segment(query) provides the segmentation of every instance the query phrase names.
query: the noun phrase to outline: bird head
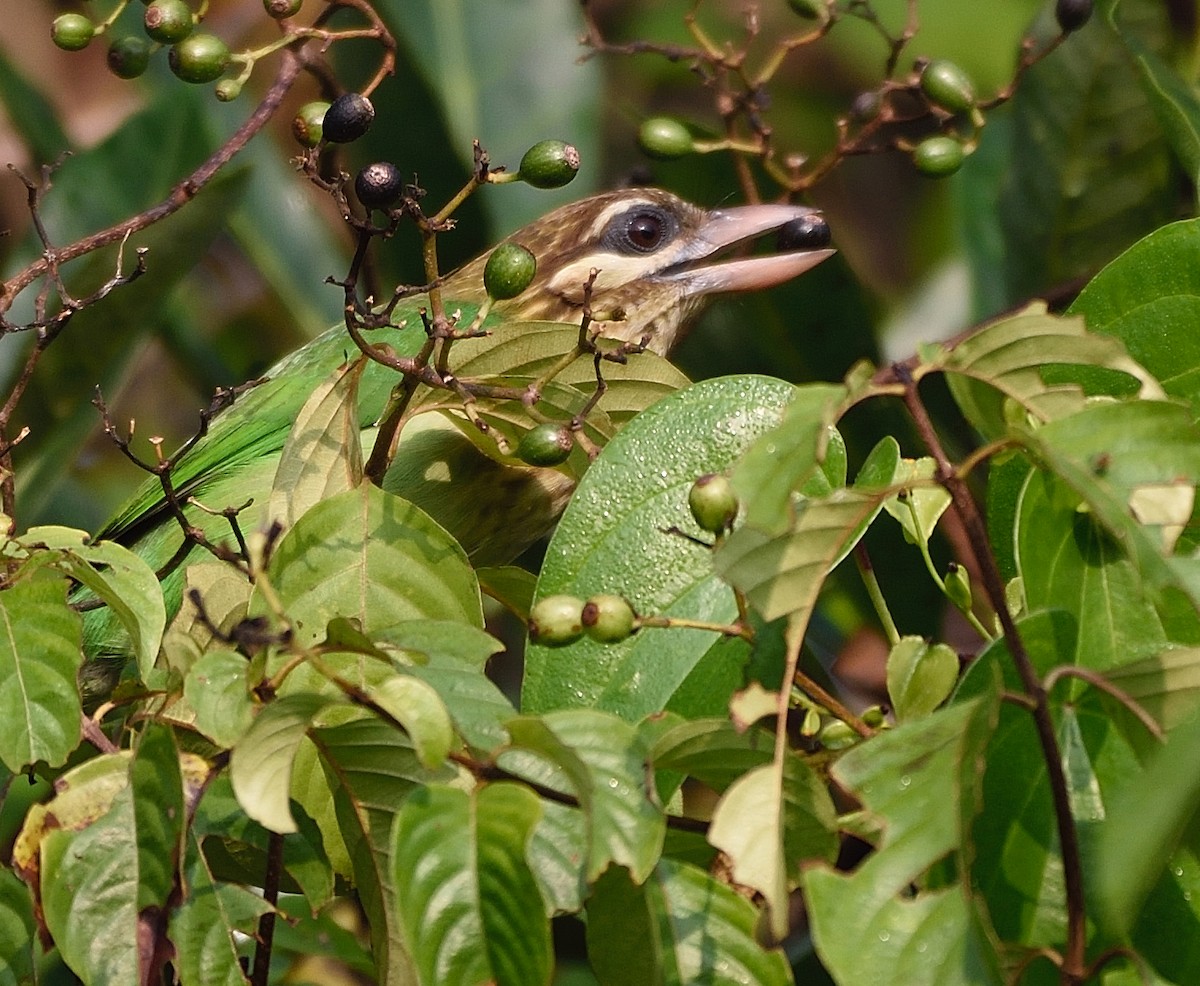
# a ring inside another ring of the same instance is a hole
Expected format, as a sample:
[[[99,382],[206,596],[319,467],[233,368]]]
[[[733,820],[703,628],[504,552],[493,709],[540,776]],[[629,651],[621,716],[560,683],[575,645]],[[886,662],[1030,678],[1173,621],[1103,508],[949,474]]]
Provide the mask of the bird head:
[[[663,355],[677,342],[683,327],[714,294],[761,289],[787,281],[831,256],[828,227],[818,211],[804,206],[766,204],[704,210],[660,189],[638,188],[600,194],[556,209],[505,239],[529,249],[537,260],[537,273],[528,288],[518,296],[498,304],[495,310],[516,319],[579,322],[584,305],[585,287],[596,270],[590,301],[592,311],[613,317],[602,329],[603,336],[638,342],[647,337],[649,349]],[[452,276],[453,284],[474,285],[481,281],[487,253]],[[739,255],[758,239],[777,232],[781,239],[769,253]]]

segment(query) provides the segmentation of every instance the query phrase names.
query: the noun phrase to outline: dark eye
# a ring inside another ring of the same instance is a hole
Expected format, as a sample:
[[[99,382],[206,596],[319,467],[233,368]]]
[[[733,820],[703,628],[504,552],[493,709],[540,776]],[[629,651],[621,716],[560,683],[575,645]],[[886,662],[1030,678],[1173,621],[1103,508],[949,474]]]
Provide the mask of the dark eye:
[[[615,252],[627,254],[644,254],[653,252],[674,238],[679,229],[675,219],[666,211],[646,205],[631,210],[615,219],[610,225],[603,238],[604,245]]]

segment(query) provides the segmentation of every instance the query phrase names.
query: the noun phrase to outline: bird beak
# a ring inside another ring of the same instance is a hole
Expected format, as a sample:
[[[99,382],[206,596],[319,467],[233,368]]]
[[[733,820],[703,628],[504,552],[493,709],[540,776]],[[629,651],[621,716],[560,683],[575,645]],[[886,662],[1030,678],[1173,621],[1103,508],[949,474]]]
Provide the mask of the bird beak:
[[[694,236],[689,238],[668,265],[658,273],[658,277],[681,283],[690,298],[716,293],[758,290],[783,283],[814,267],[837,252],[824,246],[828,241],[828,229],[819,211],[808,207],[776,204],[761,204],[713,210]],[[772,253],[718,260],[718,254],[750,243],[766,234],[779,231],[792,221],[806,219],[811,240],[816,240],[820,246],[778,249]]]

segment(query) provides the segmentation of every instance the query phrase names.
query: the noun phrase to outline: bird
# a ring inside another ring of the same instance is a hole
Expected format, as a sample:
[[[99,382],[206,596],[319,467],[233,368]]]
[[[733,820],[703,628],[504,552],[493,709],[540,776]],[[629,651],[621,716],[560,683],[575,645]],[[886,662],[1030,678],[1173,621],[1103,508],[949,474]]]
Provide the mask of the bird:
[[[526,247],[537,261],[532,282],[516,297],[493,303],[484,326],[564,322],[578,329],[585,310],[622,316],[593,325],[606,337],[640,345],[661,356],[669,353],[691,321],[713,295],[767,288],[795,277],[831,256],[829,227],[819,211],[804,205],[760,204],[704,209],[663,190],[645,187],[601,193],[558,208],[500,241]],[[506,563],[548,532],[569,499],[574,480],[557,469],[501,463],[485,455],[455,427],[405,428],[382,487],[413,501],[456,537],[475,565]],[[192,499],[216,511],[254,501],[237,519],[245,527],[269,498],[276,467],[294,421],[311,393],[357,350],[340,323],[281,360],[213,417],[205,434],[172,466],[171,481],[188,518],[214,543],[230,539],[229,521],[194,507]],[[208,555],[195,544],[189,548],[156,478],[150,478],[95,536],[128,546],[156,571],[170,570],[161,580],[169,617],[179,609],[186,566]],[[369,361],[360,380],[358,401],[363,443],[368,452],[378,419],[399,376],[389,368]],[[446,311],[474,312],[485,302],[484,272],[490,250],[439,281]],[[371,330],[370,342],[385,340],[399,356],[413,356],[427,340],[418,297],[399,303],[390,322],[404,327]],[[86,615],[84,648],[89,657],[117,657],[129,649],[119,622],[106,607]],[[767,253],[746,254],[744,249],[772,234],[778,238]],[[429,463],[437,461],[441,481],[431,481]]]

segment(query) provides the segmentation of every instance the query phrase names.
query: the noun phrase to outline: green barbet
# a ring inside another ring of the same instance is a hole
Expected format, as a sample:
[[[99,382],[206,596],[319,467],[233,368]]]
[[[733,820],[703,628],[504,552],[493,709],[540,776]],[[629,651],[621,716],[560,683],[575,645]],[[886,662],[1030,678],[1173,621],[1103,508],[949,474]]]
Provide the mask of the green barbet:
[[[658,189],[628,189],[595,196],[557,209],[505,239],[529,249],[537,260],[533,282],[515,298],[495,302],[483,327],[501,334],[563,322],[579,330],[585,285],[595,270],[590,306],[596,314],[623,312],[623,319],[594,323],[605,337],[640,342],[659,355],[669,352],[684,327],[712,294],[753,290],[782,283],[830,257],[827,229],[814,209],[788,205],[755,205],[706,211]],[[421,414],[405,426],[382,488],[417,504],[449,531],[478,565],[506,563],[550,530],[575,485],[567,472],[490,458],[441,414]],[[272,367],[262,380],[214,417],[206,435],[181,459],[170,475],[181,502],[192,496],[212,511],[254,502],[237,516],[243,532],[261,527],[282,451],[296,418],[312,392],[359,350],[339,324]],[[154,478],[96,536],[130,546],[156,571],[171,569],[162,582],[169,615],[179,609],[186,566],[211,557],[200,547],[188,545]],[[374,361],[366,363],[357,396],[363,451],[369,454],[377,431],[375,424],[400,376]],[[485,254],[444,279],[441,288],[446,312],[462,311],[458,325],[465,328],[485,299]],[[368,343],[385,343],[401,356],[414,356],[427,339],[419,312],[428,302],[422,295],[398,305],[392,321],[404,327],[367,331]],[[825,235],[814,237],[812,248],[788,242],[786,251],[721,258],[801,217],[807,217]],[[88,614],[85,647],[90,657],[122,656],[129,651],[120,623],[106,608]],[[187,505],[186,516],[214,543],[232,541],[229,521]]]

